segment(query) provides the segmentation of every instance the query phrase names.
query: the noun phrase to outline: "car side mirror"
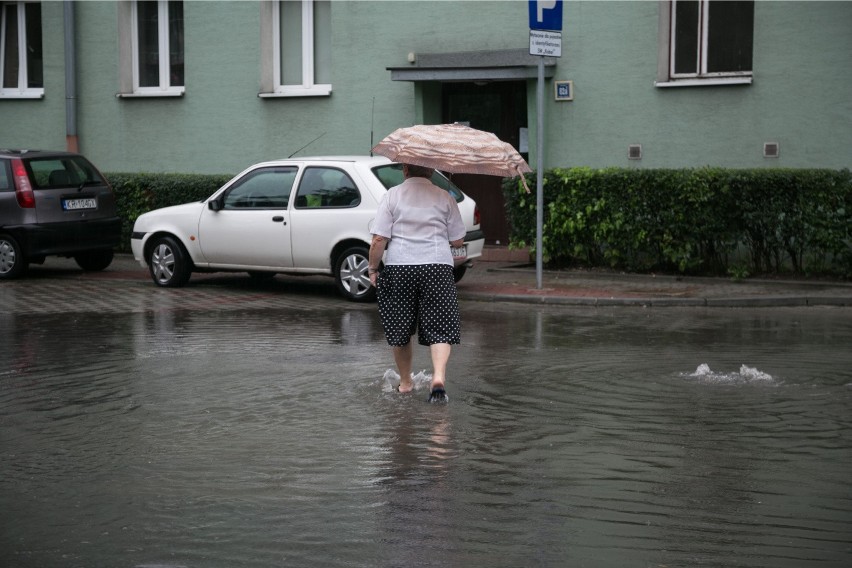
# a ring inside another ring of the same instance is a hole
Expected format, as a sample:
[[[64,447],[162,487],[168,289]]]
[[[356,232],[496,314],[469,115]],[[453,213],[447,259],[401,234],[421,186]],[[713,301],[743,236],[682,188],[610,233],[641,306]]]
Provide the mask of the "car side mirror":
[[[223,202],[219,199],[215,199],[208,202],[208,208],[213,211],[220,211],[222,208]]]

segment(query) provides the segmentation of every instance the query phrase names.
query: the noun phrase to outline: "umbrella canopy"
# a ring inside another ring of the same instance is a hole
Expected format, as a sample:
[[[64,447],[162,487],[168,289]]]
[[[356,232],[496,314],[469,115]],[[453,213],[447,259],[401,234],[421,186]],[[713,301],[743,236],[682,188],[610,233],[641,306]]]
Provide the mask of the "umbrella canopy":
[[[503,177],[515,177],[532,171],[528,164],[511,145],[500,140],[494,134],[455,123],[435,125],[418,125],[397,129],[372,148],[373,152],[398,162],[424,166],[451,173],[481,174]]]

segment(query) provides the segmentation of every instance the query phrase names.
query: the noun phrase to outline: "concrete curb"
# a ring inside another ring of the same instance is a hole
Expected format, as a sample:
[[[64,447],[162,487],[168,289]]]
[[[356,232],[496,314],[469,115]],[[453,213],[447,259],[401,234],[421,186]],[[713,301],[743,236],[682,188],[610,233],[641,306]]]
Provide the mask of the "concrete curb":
[[[602,307],[683,307],[734,308],[814,307],[819,306],[852,307],[852,298],[844,297],[812,297],[790,296],[742,298],[608,298],[552,296],[535,296],[512,294],[467,292],[459,292],[459,300],[490,302],[511,302],[527,304],[543,304],[567,306]]]
[[[793,285],[806,287],[827,286],[852,289],[852,282],[839,280],[833,281],[798,279],[800,280],[754,278],[748,278],[736,281],[731,278],[717,277],[687,276],[664,274],[646,274],[619,272],[582,272],[543,270],[542,275],[559,278],[570,283],[571,279],[581,279],[611,281],[626,281],[671,282],[705,284],[734,284],[745,287],[752,285],[785,287]],[[501,273],[535,274],[535,266],[525,265],[512,265],[497,267],[484,267],[485,272]]]

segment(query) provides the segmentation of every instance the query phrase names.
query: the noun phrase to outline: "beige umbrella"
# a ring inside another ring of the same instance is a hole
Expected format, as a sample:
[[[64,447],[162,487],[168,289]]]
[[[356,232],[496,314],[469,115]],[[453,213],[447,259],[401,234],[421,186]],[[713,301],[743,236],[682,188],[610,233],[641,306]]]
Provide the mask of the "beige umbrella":
[[[418,125],[397,129],[373,147],[372,151],[397,162],[424,166],[451,173],[481,174],[503,177],[521,176],[524,187],[529,191],[523,174],[532,171],[528,164],[511,145],[502,141],[494,134],[455,123],[454,124]]]

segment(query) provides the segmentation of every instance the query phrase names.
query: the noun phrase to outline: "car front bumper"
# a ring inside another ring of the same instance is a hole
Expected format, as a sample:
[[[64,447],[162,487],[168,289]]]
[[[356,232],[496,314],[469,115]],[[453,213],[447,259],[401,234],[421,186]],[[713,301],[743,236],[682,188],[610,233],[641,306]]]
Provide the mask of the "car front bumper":
[[[141,266],[146,267],[148,266],[144,257],[144,245],[146,233],[133,231],[130,244],[131,246],[131,251],[136,261],[140,263]]]

